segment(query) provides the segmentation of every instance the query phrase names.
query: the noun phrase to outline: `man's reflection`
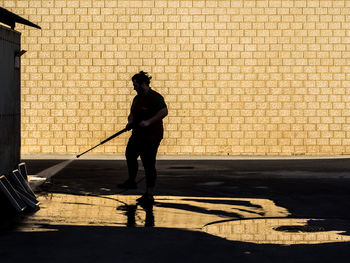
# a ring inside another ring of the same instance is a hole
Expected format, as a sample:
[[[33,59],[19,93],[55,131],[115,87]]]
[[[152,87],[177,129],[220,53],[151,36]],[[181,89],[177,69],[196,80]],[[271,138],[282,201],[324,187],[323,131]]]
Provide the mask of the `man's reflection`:
[[[122,210],[126,216],[127,218],[127,224],[126,222],[127,227],[136,227],[136,216],[137,207],[139,206],[144,210],[146,214],[144,222],[145,222],[144,226],[147,227],[152,227],[154,226],[154,222],[153,205],[143,206],[138,204],[128,205],[126,205],[128,204],[117,207],[117,210]]]
[[[143,207],[144,211],[145,209],[146,214],[145,223],[145,227],[154,227],[154,218],[153,209],[153,205],[152,205],[148,207]]]

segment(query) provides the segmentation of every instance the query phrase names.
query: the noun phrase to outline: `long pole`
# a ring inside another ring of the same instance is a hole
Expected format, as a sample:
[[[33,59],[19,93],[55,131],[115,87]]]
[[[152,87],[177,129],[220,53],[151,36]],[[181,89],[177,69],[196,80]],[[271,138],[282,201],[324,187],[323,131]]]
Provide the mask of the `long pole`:
[[[129,130],[125,128],[124,129],[114,134],[101,142],[97,145],[80,154],[76,155],[77,159],[78,158],[88,152],[105,143],[109,141],[123,133]]]

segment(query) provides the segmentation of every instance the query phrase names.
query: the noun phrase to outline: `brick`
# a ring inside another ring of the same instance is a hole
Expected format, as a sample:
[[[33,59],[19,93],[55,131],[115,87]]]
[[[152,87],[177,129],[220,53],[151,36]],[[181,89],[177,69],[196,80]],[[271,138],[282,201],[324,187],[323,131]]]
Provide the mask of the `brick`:
[[[23,124],[33,120],[36,124],[27,128],[43,130],[48,128],[44,123],[58,122],[51,129],[79,130],[85,127],[76,124],[88,125],[86,133],[112,130],[112,126],[104,122],[124,123],[134,94],[129,78],[139,70],[141,63],[153,76],[153,83],[166,98],[170,111],[166,120],[171,146],[164,144],[163,153],[226,154],[294,154],[325,154],[350,150],[347,140],[343,148],[338,142],[346,137],[344,124],[347,120],[349,76],[347,66],[348,55],[346,49],[348,38],[345,30],[348,12],[345,1],[158,1],[60,1],[54,2],[34,1],[29,8],[26,0],[16,3],[19,13],[25,14],[40,24],[44,31],[21,28],[23,46],[30,51],[22,59]],[[45,139],[35,151],[54,152],[71,151],[86,141],[76,139],[77,146],[57,147]],[[320,148],[315,141],[323,138],[319,132],[311,132],[319,127],[330,140]],[[116,147],[101,147],[98,152],[124,152],[122,145]],[[24,141],[24,151],[32,151],[25,144],[40,138],[32,133]],[[231,147],[220,147],[231,136],[240,136],[241,141],[233,140]],[[182,140],[193,131],[202,139],[200,146],[198,140]],[[13,8],[14,1],[4,1],[4,7]],[[58,139],[66,139],[67,134],[57,132]],[[187,128],[186,136],[177,131]],[[205,140],[215,135],[217,140]],[[49,117],[49,113],[55,115],[56,119]],[[260,138],[269,138],[273,141],[266,141]],[[183,144],[178,147],[176,139]],[[21,126],[24,133],[27,126]],[[285,138],[298,138],[292,141]]]

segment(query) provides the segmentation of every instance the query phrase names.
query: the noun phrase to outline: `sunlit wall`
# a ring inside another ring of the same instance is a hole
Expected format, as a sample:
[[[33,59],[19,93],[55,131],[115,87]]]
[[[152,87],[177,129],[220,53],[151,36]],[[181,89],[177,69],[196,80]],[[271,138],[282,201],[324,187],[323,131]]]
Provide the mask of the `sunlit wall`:
[[[149,71],[153,77],[152,87],[164,95],[170,112],[165,121],[165,138],[159,150],[160,154],[229,155],[299,155],[350,154],[350,148],[350,98],[349,93],[350,81],[350,1],[339,0],[263,0],[177,1],[173,0],[145,1],[118,0],[94,1],[63,0],[49,1],[0,1],[1,6],[24,17],[41,26],[42,30],[17,25],[16,29],[22,32],[22,47],[28,51],[22,58],[22,154],[46,153],[76,153],[84,150],[124,127],[134,93],[130,80],[131,76],[139,70]],[[128,135],[124,135],[96,149],[94,153],[123,154]]]

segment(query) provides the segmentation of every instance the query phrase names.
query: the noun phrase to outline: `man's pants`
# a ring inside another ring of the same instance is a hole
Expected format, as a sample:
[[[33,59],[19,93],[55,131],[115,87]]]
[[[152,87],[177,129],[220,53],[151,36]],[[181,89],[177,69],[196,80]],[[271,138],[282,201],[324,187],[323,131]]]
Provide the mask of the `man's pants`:
[[[149,188],[153,188],[155,185],[157,174],[155,166],[156,162],[156,157],[160,141],[151,141],[141,138],[137,138],[136,136],[132,135],[129,139],[125,154],[127,162],[128,169],[129,175],[129,179],[134,181],[137,175],[138,169],[138,162],[137,160],[140,155],[144,168],[146,180],[146,186]]]

